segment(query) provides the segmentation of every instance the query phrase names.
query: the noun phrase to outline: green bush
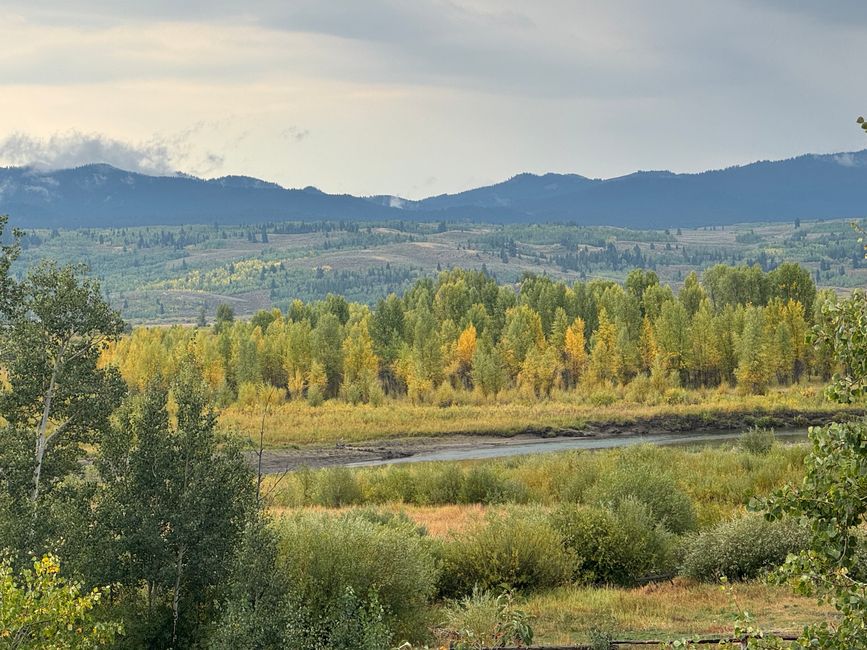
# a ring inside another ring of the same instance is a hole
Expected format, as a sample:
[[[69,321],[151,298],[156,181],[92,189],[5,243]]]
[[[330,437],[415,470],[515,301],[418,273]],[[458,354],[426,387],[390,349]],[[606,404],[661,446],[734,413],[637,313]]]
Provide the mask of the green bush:
[[[773,429],[756,426],[748,429],[741,434],[738,439],[738,446],[743,450],[749,453],[757,455],[765,455],[769,453],[773,446],[775,441],[775,435]]]
[[[392,465],[385,468],[379,469],[376,473],[369,475],[369,480],[366,500],[375,503],[399,502],[406,503],[416,503],[417,484],[415,471],[400,465]]]
[[[590,404],[597,407],[607,406],[613,404],[617,401],[618,397],[617,393],[611,387],[600,387],[590,393],[589,398]]]
[[[463,478],[461,493],[461,503],[470,503],[495,504],[502,503],[521,503],[527,501],[527,492],[525,486],[509,480],[488,466],[482,465],[473,465]]]
[[[491,592],[474,589],[471,595],[450,604],[445,611],[445,630],[450,647],[461,650],[533,644],[533,631],[527,613],[515,607],[511,593],[501,593],[498,597]]]
[[[562,544],[560,536],[548,522],[526,509],[516,509],[506,513],[491,517],[484,523],[445,544],[442,550],[442,573],[440,591],[444,596],[457,597],[470,594],[475,587],[484,590],[499,588],[530,590],[553,587],[568,582],[571,576],[574,559]]]
[[[418,503],[422,505],[438,505],[459,503],[464,489],[464,472],[457,463],[441,463],[439,464],[426,464],[417,469],[417,487],[416,498]]]
[[[317,484],[313,499],[315,505],[335,508],[343,506],[357,504],[362,502],[362,491],[353,472],[345,468],[333,468],[320,471],[316,474]]]
[[[647,506],[630,498],[621,502],[614,511],[598,507],[564,504],[551,514],[550,519],[553,526],[560,533],[564,544],[576,558],[573,575],[576,580],[584,583],[629,586],[645,576],[671,571],[674,567],[674,536],[654,520]]]
[[[637,453],[630,456],[611,472],[601,475],[593,487],[586,492],[586,502],[614,509],[626,499],[633,499],[646,505],[656,522],[663,524],[670,531],[678,534],[694,529],[696,525],[695,511],[689,498],[677,485],[674,479],[657,465],[636,458]]]
[[[279,523],[278,562],[299,600],[299,607],[312,612],[328,612],[339,606],[348,588],[362,601],[356,605],[372,616],[370,595],[375,594],[377,602],[383,608],[386,626],[403,637],[414,639],[426,627],[423,620],[426,606],[435,591],[438,573],[429,541],[418,534],[414,525],[399,518],[393,519],[384,524],[374,522],[369,515],[354,513],[337,516],[320,513],[305,513],[284,519]]]
[[[794,553],[804,548],[807,538],[806,530],[795,521],[769,522],[759,515],[749,515],[721,523],[712,528],[686,538],[683,543],[683,557],[680,574],[702,581],[715,581],[724,576],[731,580],[743,580],[753,578],[782,564],[789,553]]]

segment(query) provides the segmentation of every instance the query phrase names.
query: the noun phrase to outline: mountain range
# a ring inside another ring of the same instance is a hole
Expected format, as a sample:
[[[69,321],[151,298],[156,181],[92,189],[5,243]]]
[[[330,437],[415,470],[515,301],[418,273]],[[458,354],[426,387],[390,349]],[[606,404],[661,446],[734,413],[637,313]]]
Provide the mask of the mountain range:
[[[235,176],[206,180],[187,175],[153,176],[121,170],[103,163],[50,171],[27,167],[0,168],[0,214],[8,214],[12,223],[23,228],[61,228],[214,223],[234,224],[284,220],[464,220],[480,222],[574,222],[579,224],[650,228],[689,227],[753,221],[787,221],[795,219],[860,217],[867,214],[867,149],[857,152],[801,156],[781,161],[766,161],[699,173],[681,174],[664,171],[641,171],[614,179],[594,179],[574,174],[520,174],[495,185],[413,201],[389,195],[364,197],[328,194],[315,188],[291,189],[255,178]]]

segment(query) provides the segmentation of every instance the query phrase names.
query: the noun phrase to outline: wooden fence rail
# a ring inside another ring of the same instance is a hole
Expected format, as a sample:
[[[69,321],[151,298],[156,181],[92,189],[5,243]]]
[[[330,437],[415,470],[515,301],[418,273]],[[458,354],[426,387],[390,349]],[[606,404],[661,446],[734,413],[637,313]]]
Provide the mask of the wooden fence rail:
[[[685,637],[690,645],[722,645],[726,644],[736,646],[745,649],[751,637],[734,638],[706,637],[695,638]],[[608,647],[613,648],[636,646],[650,646],[663,648],[671,646],[676,641],[672,640],[643,640],[616,639],[608,642]],[[587,644],[581,645],[531,646],[511,646],[495,648],[483,648],[480,650],[594,650],[594,646]],[[797,641],[800,637],[796,635],[776,634],[770,633],[766,636],[790,642]],[[450,644],[449,649],[455,649],[456,645]]]

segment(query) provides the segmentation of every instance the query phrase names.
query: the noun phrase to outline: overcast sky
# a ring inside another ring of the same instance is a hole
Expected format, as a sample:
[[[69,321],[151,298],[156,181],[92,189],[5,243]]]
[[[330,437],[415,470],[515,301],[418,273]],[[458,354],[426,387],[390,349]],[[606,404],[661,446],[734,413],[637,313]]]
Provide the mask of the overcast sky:
[[[207,177],[245,173],[295,187],[314,185],[327,191],[360,194],[394,193],[414,198],[498,181],[520,172],[573,172],[595,177],[612,177],[640,169],[702,170],[762,159],[864,148],[867,144],[853,120],[867,109],[867,85],[859,65],[867,59],[867,2],[860,0],[596,0],[274,0],[234,2],[223,0],[3,0],[0,4],[0,164],[38,164],[49,168],[97,161],[154,173],[181,171]]]

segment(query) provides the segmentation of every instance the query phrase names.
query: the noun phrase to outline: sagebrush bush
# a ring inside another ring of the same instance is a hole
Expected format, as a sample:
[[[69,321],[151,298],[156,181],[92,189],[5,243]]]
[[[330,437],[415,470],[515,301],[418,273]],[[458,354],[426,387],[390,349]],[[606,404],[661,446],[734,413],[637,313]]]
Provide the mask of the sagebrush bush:
[[[738,438],[738,446],[745,451],[757,455],[765,455],[769,453],[773,446],[775,441],[775,434],[773,429],[756,426],[744,431]]]
[[[564,584],[570,580],[574,558],[563,545],[560,535],[543,517],[526,509],[515,509],[503,514],[492,516],[482,523],[445,543],[442,549],[442,573],[440,587],[441,594],[448,597],[458,597],[472,593],[474,587],[484,590],[505,588],[530,591]]]
[[[632,457],[628,457],[611,472],[601,475],[595,484],[587,490],[585,498],[586,502],[614,509],[626,499],[633,499],[646,505],[656,521],[662,524],[670,531],[678,534],[695,529],[696,523],[695,513],[691,500],[678,486],[675,480],[659,466],[645,462],[635,458],[636,454]]]
[[[348,589],[363,601],[357,606],[368,611],[371,603],[370,596],[375,593],[377,604],[382,606],[387,626],[403,637],[417,638],[420,630],[424,630],[425,607],[435,592],[438,574],[431,543],[419,534],[415,525],[400,518],[385,518],[382,524],[372,520],[370,513],[349,513],[339,516],[322,513],[305,513],[285,518],[279,522],[278,561],[301,604],[312,611],[330,611],[339,606]]]
[[[674,567],[674,536],[654,520],[647,506],[632,499],[627,499],[620,503],[614,511],[603,508],[564,503],[551,514],[550,521],[561,536],[564,544],[572,553],[575,559],[573,578],[582,583],[627,586],[634,584],[642,577],[671,571]]]
[[[797,552],[804,548],[807,540],[807,532],[798,522],[791,520],[776,522],[769,522],[759,515],[752,514],[721,523],[709,529],[685,538],[682,546],[683,556],[680,571],[682,575],[699,580],[713,582],[724,576],[730,580],[744,580],[754,578],[782,564],[789,553]]]

